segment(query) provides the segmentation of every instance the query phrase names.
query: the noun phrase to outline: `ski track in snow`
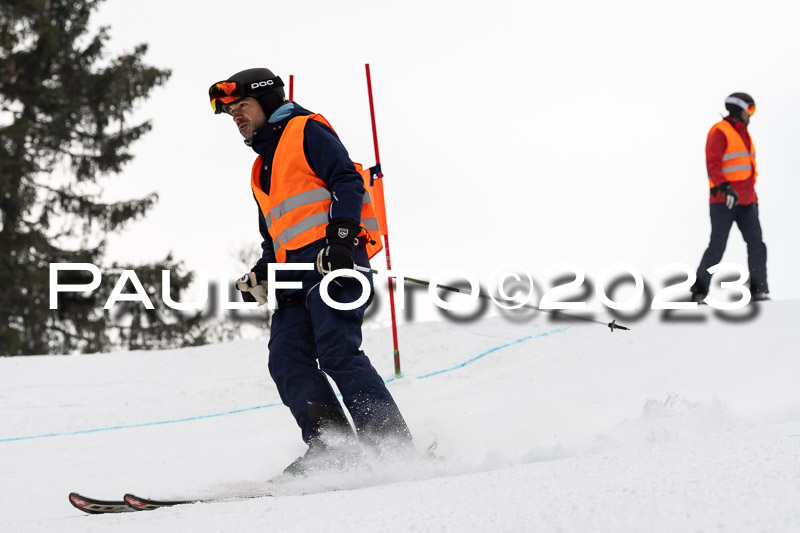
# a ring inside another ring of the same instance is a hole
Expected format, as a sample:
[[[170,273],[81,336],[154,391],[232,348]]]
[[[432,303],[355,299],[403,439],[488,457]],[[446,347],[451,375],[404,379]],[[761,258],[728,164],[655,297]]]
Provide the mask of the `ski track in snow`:
[[[304,450],[292,418],[281,403],[267,373],[266,339],[179,350],[58,357],[0,358],[0,531],[307,531],[312,528],[327,531],[800,531],[800,364],[797,359],[800,301],[763,304],[752,321],[725,321],[708,309],[691,313],[700,321],[664,320],[655,315],[631,324],[632,331],[610,333],[602,326],[554,323],[539,319],[521,325],[498,318],[458,324],[444,322],[405,325],[399,330],[405,377],[392,380],[391,331],[367,330],[364,347],[397,400],[421,448],[436,438],[443,460],[369,460],[369,467],[338,473],[326,473],[267,487],[265,483]],[[146,513],[86,517],[67,503],[70,490],[112,500],[129,491],[152,498],[233,496],[268,490],[276,497],[189,505]]]

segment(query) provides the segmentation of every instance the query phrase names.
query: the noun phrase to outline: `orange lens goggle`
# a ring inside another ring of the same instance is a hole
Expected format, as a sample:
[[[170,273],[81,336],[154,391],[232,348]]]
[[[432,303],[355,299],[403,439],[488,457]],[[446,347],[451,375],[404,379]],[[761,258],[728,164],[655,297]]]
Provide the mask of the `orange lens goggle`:
[[[267,91],[283,87],[285,85],[279,77],[255,81],[248,83],[241,83],[233,81],[221,81],[212,85],[209,90],[209,97],[212,108],[216,115],[224,111],[223,106],[234,102],[246,96],[257,96],[262,94]]]
[[[225,104],[231,103],[245,96],[242,86],[238,82],[222,81],[212,85],[209,90],[209,96],[214,113],[219,113],[223,111],[221,107]]]
[[[747,111],[749,115],[753,115],[755,113],[756,107],[755,105],[751,105],[747,107]]]

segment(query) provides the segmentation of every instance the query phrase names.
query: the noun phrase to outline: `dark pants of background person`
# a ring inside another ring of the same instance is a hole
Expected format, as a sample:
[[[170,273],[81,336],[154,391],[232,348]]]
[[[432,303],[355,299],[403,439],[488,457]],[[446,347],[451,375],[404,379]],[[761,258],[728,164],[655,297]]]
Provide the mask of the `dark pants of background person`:
[[[752,204],[744,206],[737,206],[729,210],[724,203],[710,204],[711,234],[709,245],[704,254],[698,268],[696,282],[690,290],[694,293],[708,294],[711,278],[707,269],[721,262],[727,243],[731,227],[735,221],[747,245],[748,261],[751,293],[761,292],[768,293],[766,261],[767,257],[767,250],[762,238],[762,232],[759,220],[758,209],[758,204]]]

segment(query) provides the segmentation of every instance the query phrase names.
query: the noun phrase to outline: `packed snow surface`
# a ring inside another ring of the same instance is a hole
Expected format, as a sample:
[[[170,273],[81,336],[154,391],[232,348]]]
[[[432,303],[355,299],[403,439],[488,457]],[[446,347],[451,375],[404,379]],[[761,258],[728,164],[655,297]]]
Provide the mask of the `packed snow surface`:
[[[343,472],[331,471],[279,483],[267,483],[305,450],[294,422],[268,375],[266,339],[168,351],[0,359],[0,532],[201,531],[349,532],[366,531],[799,531],[800,523],[800,301],[772,301],[727,316],[710,308],[659,314],[627,321],[632,331],[611,333],[600,324],[556,321],[541,314],[514,321],[500,317],[470,321],[408,324],[399,329],[403,376],[394,380],[390,330],[366,330],[364,347],[401,407],[420,450],[437,440],[439,459],[386,457]],[[72,490],[103,499],[119,499],[126,491],[153,498],[230,498],[224,502],[199,503],[149,512],[88,516],[70,506],[66,497]],[[273,496],[241,498],[267,492]]]

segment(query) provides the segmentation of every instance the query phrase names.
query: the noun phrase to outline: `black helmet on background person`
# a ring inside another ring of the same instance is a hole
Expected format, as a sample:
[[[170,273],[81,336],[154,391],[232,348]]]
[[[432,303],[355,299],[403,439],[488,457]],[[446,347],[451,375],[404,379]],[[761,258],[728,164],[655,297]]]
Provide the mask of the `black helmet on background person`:
[[[739,116],[742,110],[747,110],[751,116],[755,110],[755,101],[749,94],[742,92],[736,92],[728,96],[725,101],[725,106],[730,115]]]
[[[285,102],[284,82],[271,71],[265,68],[252,68],[235,73],[227,79],[212,85],[209,90],[209,99],[216,115],[224,111],[223,106],[234,102],[246,97],[253,97],[258,101],[267,117]]]

